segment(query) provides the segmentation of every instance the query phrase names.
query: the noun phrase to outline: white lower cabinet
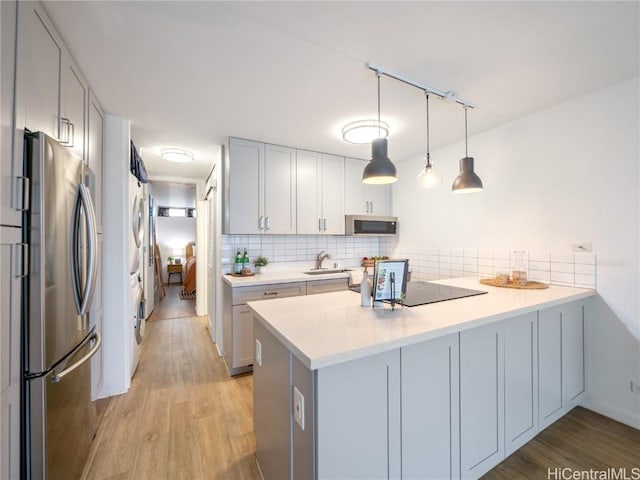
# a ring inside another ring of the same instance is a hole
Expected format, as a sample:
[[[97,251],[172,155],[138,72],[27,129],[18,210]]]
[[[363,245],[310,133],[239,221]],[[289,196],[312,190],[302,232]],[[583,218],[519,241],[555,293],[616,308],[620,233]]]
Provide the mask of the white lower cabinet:
[[[536,435],[541,429],[561,417],[580,401],[585,392],[584,349],[584,310],[588,301],[581,300],[528,313],[423,342],[310,371],[270,332],[254,319],[256,338],[262,345],[262,365],[254,370],[254,404],[257,460],[266,479],[277,478],[392,478],[425,479],[479,478]],[[304,428],[296,420],[296,389],[304,396]]]
[[[539,311],[538,338],[539,358],[538,362],[539,394],[539,405],[538,414],[540,431],[552,424],[580,402],[586,392],[585,375],[584,342],[584,310],[585,302],[574,302]]]
[[[506,456],[511,454],[535,436],[538,432],[538,387],[537,311],[514,318],[504,322],[504,363],[505,393],[504,397],[505,427],[505,442]]]
[[[26,274],[26,253],[22,250],[20,229],[11,227],[0,227],[0,286],[3,296],[0,305],[0,479],[19,479],[20,473],[20,379],[21,375],[20,360],[20,331],[21,317],[20,313],[21,299],[21,275]]]
[[[496,323],[460,332],[460,458],[461,478],[478,478],[499,463],[504,457],[504,377],[503,372],[504,360],[503,327],[501,323]]]
[[[459,445],[459,335],[455,333],[444,337],[401,348],[402,375],[402,477],[410,479],[460,479]]]
[[[253,332],[253,320],[251,311],[247,305],[241,305],[233,306],[232,344],[233,358],[231,367],[234,368],[251,365],[254,363],[254,359],[253,342],[251,341],[254,337]]]
[[[337,365],[319,369],[316,377],[317,459],[317,479],[339,479],[360,478],[364,479],[401,478],[400,457],[400,349],[390,351]]]

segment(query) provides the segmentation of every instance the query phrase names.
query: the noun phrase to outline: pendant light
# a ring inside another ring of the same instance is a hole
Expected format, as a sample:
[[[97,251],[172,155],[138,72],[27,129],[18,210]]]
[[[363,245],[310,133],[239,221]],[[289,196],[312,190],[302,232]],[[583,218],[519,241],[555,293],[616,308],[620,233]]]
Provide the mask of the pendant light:
[[[460,160],[460,172],[454,181],[452,187],[452,193],[470,193],[482,191],[483,187],[481,179],[474,171],[474,158],[468,156],[467,114],[468,106],[464,105],[465,119],[465,157]]]
[[[429,95],[426,91],[426,139],[427,149],[425,159],[425,165],[419,173],[416,180],[418,185],[423,188],[431,188],[439,186],[442,182],[442,178],[434,169],[430,161],[429,123]]]
[[[388,184],[398,181],[396,167],[388,157],[388,146],[386,138],[378,138],[371,141],[372,149],[372,158],[368,163],[363,172],[362,181],[366,184]],[[378,124],[380,124],[380,75],[377,71],[377,78]]]

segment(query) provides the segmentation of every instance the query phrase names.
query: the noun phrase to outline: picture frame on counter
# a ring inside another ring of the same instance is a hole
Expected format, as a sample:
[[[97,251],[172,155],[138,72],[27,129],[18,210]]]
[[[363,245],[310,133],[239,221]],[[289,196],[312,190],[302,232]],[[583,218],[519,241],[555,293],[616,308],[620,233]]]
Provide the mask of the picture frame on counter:
[[[408,267],[409,261],[405,259],[403,260],[381,260],[376,262],[373,277],[373,295],[374,303],[379,302],[388,301],[394,310],[396,302],[401,304],[406,295],[408,275]]]

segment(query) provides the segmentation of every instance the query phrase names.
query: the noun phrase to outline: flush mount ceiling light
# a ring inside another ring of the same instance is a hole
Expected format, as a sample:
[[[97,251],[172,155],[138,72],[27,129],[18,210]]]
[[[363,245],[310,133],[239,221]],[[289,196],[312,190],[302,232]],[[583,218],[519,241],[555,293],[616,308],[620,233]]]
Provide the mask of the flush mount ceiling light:
[[[392,183],[398,181],[396,167],[388,157],[388,144],[386,138],[377,138],[371,141],[372,149],[372,158],[364,169],[362,180],[364,184],[375,184],[379,185]],[[377,72],[377,90],[378,124],[381,133],[380,120],[380,73]],[[378,136],[381,137],[380,133]]]
[[[365,120],[360,120],[349,123],[343,127],[342,132],[343,139],[347,142],[355,144],[363,144],[370,143],[377,138],[387,138],[389,131],[389,126],[386,122],[373,119],[369,119]]]
[[[460,173],[453,182],[452,189],[452,193],[471,193],[478,192],[483,190],[483,185],[481,179],[474,171],[474,158],[468,156],[467,114],[467,106],[464,107],[465,117],[465,157],[460,160]]]
[[[425,188],[431,188],[439,186],[442,182],[442,178],[434,169],[430,161],[429,125],[429,93],[426,91],[426,143],[427,149],[425,159],[425,166],[420,171],[417,177],[417,182],[420,187]]]
[[[178,163],[189,163],[194,161],[194,153],[188,150],[180,148],[170,147],[162,148],[161,153],[161,157],[166,160]]]

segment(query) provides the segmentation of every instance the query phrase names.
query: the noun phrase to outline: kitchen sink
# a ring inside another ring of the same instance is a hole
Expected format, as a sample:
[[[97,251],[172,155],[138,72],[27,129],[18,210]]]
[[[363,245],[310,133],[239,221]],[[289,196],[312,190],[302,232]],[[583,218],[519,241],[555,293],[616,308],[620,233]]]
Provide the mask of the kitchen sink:
[[[320,270],[314,270],[302,272],[305,274],[310,275],[318,275],[325,274],[340,273],[352,271],[352,269],[318,269]]]

